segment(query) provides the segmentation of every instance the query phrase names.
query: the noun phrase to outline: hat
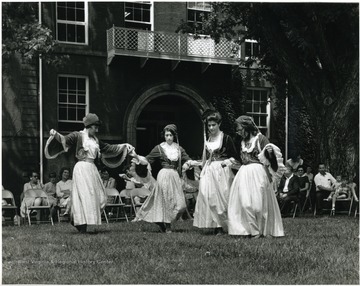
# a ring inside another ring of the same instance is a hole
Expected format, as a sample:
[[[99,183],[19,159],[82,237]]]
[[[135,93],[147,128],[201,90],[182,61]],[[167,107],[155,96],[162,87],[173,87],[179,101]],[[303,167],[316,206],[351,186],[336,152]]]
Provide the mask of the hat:
[[[175,124],[168,124],[170,125],[166,125],[164,128],[164,130],[168,129],[166,130],[172,130],[176,135],[177,133],[177,128]]]
[[[87,114],[83,119],[83,122],[86,128],[87,127],[93,125],[100,125],[100,121],[97,115],[92,113]]]

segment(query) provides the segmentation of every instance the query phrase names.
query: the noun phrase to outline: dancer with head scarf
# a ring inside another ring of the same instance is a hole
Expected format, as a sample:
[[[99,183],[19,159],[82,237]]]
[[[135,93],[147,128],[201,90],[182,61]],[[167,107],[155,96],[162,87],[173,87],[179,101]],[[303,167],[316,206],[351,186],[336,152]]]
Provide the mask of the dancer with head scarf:
[[[98,116],[95,114],[89,113],[82,119],[85,127],[83,131],[76,131],[64,136],[54,130],[50,130],[50,136],[45,147],[45,155],[47,159],[54,159],[60,154],[68,151],[72,146],[76,147],[75,155],[78,161],[74,166],[72,178],[71,204],[71,216],[72,224],[82,233],[90,232],[95,233],[94,227],[101,224],[101,213],[107,201],[107,196],[100,175],[94,161],[100,158],[105,165],[111,168],[116,168],[122,163],[128,154],[134,156],[136,155],[133,147],[129,144],[115,144],[111,145],[103,142],[96,137],[100,123]],[[57,151],[51,155],[53,148],[57,148]],[[61,151],[59,153],[59,146]]]
[[[173,124],[169,124],[163,130],[162,134],[166,140],[160,144],[155,146],[151,152],[145,157],[139,156],[133,159],[133,165],[131,169],[133,177],[137,180],[145,183],[150,186],[149,182],[153,181],[151,189],[151,193],[137,213],[134,222],[139,221],[143,221],[155,223],[160,227],[161,232],[171,233],[171,223],[177,220],[186,209],[186,204],[182,186],[182,181],[180,177],[181,172],[188,169],[192,161],[183,148],[177,143],[178,139],[177,127]],[[156,161],[154,160],[159,160],[162,167],[157,176],[157,182],[152,178],[150,165]],[[135,171],[135,163],[148,167],[148,172],[147,177],[141,178]]]
[[[228,213],[228,226],[230,235],[242,235],[256,237],[270,235],[275,237],[284,236],[283,226],[280,211],[272,185],[271,181],[280,179],[284,171],[283,159],[279,148],[273,144],[269,144],[269,140],[263,135],[259,131],[251,116],[241,116],[236,119],[237,133],[242,137],[240,155],[242,163],[241,167],[236,175],[230,191]]]
[[[194,219],[193,225],[199,228],[210,229],[214,229],[216,234],[222,234],[226,231],[227,225],[227,211],[230,187],[234,176],[230,166],[234,164],[237,157],[236,150],[232,138],[220,130],[222,118],[219,112],[212,110],[208,110],[203,113],[204,131],[208,130],[208,137],[206,140],[206,132],[204,138],[203,161],[203,168],[200,175],[199,192],[195,208]]]

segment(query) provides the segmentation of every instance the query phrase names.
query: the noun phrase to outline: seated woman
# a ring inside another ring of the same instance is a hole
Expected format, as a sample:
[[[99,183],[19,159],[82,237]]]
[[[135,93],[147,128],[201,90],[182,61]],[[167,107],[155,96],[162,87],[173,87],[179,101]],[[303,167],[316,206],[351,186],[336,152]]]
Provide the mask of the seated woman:
[[[134,201],[135,204],[139,204],[143,202],[150,194],[149,186],[136,180],[132,175],[128,167],[125,174],[119,174],[120,177],[124,180],[126,184],[125,189],[120,192],[120,197],[124,197],[127,198],[131,197],[131,193],[136,189],[139,195],[133,197]]]
[[[49,179],[50,181],[44,185],[44,191],[47,195],[48,196],[48,200],[50,207],[50,214],[54,219],[55,213],[55,207],[57,206],[56,189],[56,174],[55,172],[51,172],[49,175]]]
[[[26,211],[26,207],[33,206],[40,206],[42,202],[42,199],[28,196],[26,196],[27,192],[31,190],[41,190],[43,189],[43,185],[39,182],[39,176],[38,172],[34,171],[31,172],[30,180],[29,182],[24,184],[23,192],[20,197],[22,200],[20,208],[20,213],[21,217],[25,218],[27,215]],[[36,216],[36,218],[39,222],[40,218],[40,213],[38,213],[34,210],[31,214]]]
[[[56,188],[56,192],[58,199],[58,205],[61,209],[65,207],[66,209],[65,213],[62,215],[66,216],[69,215],[71,205],[70,198],[72,187],[72,180],[68,178],[70,178],[70,168],[66,167],[63,167],[60,172],[60,176],[61,180],[57,183]]]

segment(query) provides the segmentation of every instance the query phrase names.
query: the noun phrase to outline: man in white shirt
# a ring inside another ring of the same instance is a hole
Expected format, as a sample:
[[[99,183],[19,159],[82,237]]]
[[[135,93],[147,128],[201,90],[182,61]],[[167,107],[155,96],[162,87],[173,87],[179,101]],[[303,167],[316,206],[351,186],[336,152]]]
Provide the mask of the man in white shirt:
[[[314,177],[314,181],[316,188],[316,210],[317,214],[322,214],[322,205],[324,198],[328,197],[330,193],[334,190],[333,186],[336,181],[334,177],[329,173],[325,171],[325,164],[321,163],[319,165],[319,173]]]

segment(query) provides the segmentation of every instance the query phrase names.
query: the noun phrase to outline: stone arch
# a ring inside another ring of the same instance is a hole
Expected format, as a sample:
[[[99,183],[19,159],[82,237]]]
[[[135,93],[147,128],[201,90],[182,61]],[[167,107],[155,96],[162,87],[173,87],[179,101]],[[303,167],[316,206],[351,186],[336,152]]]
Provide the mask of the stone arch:
[[[192,104],[196,109],[199,115],[200,116],[203,111],[207,109],[212,108],[212,105],[206,101],[196,92],[192,89],[181,84],[160,84],[146,90],[130,104],[126,113],[125,123],[125,127],[127,139],[127,142],[136,147],[136,128],[139,116],[145,107],[153,100],[159,97],[166,95],[172,95],[180,97],[186,100]]]

